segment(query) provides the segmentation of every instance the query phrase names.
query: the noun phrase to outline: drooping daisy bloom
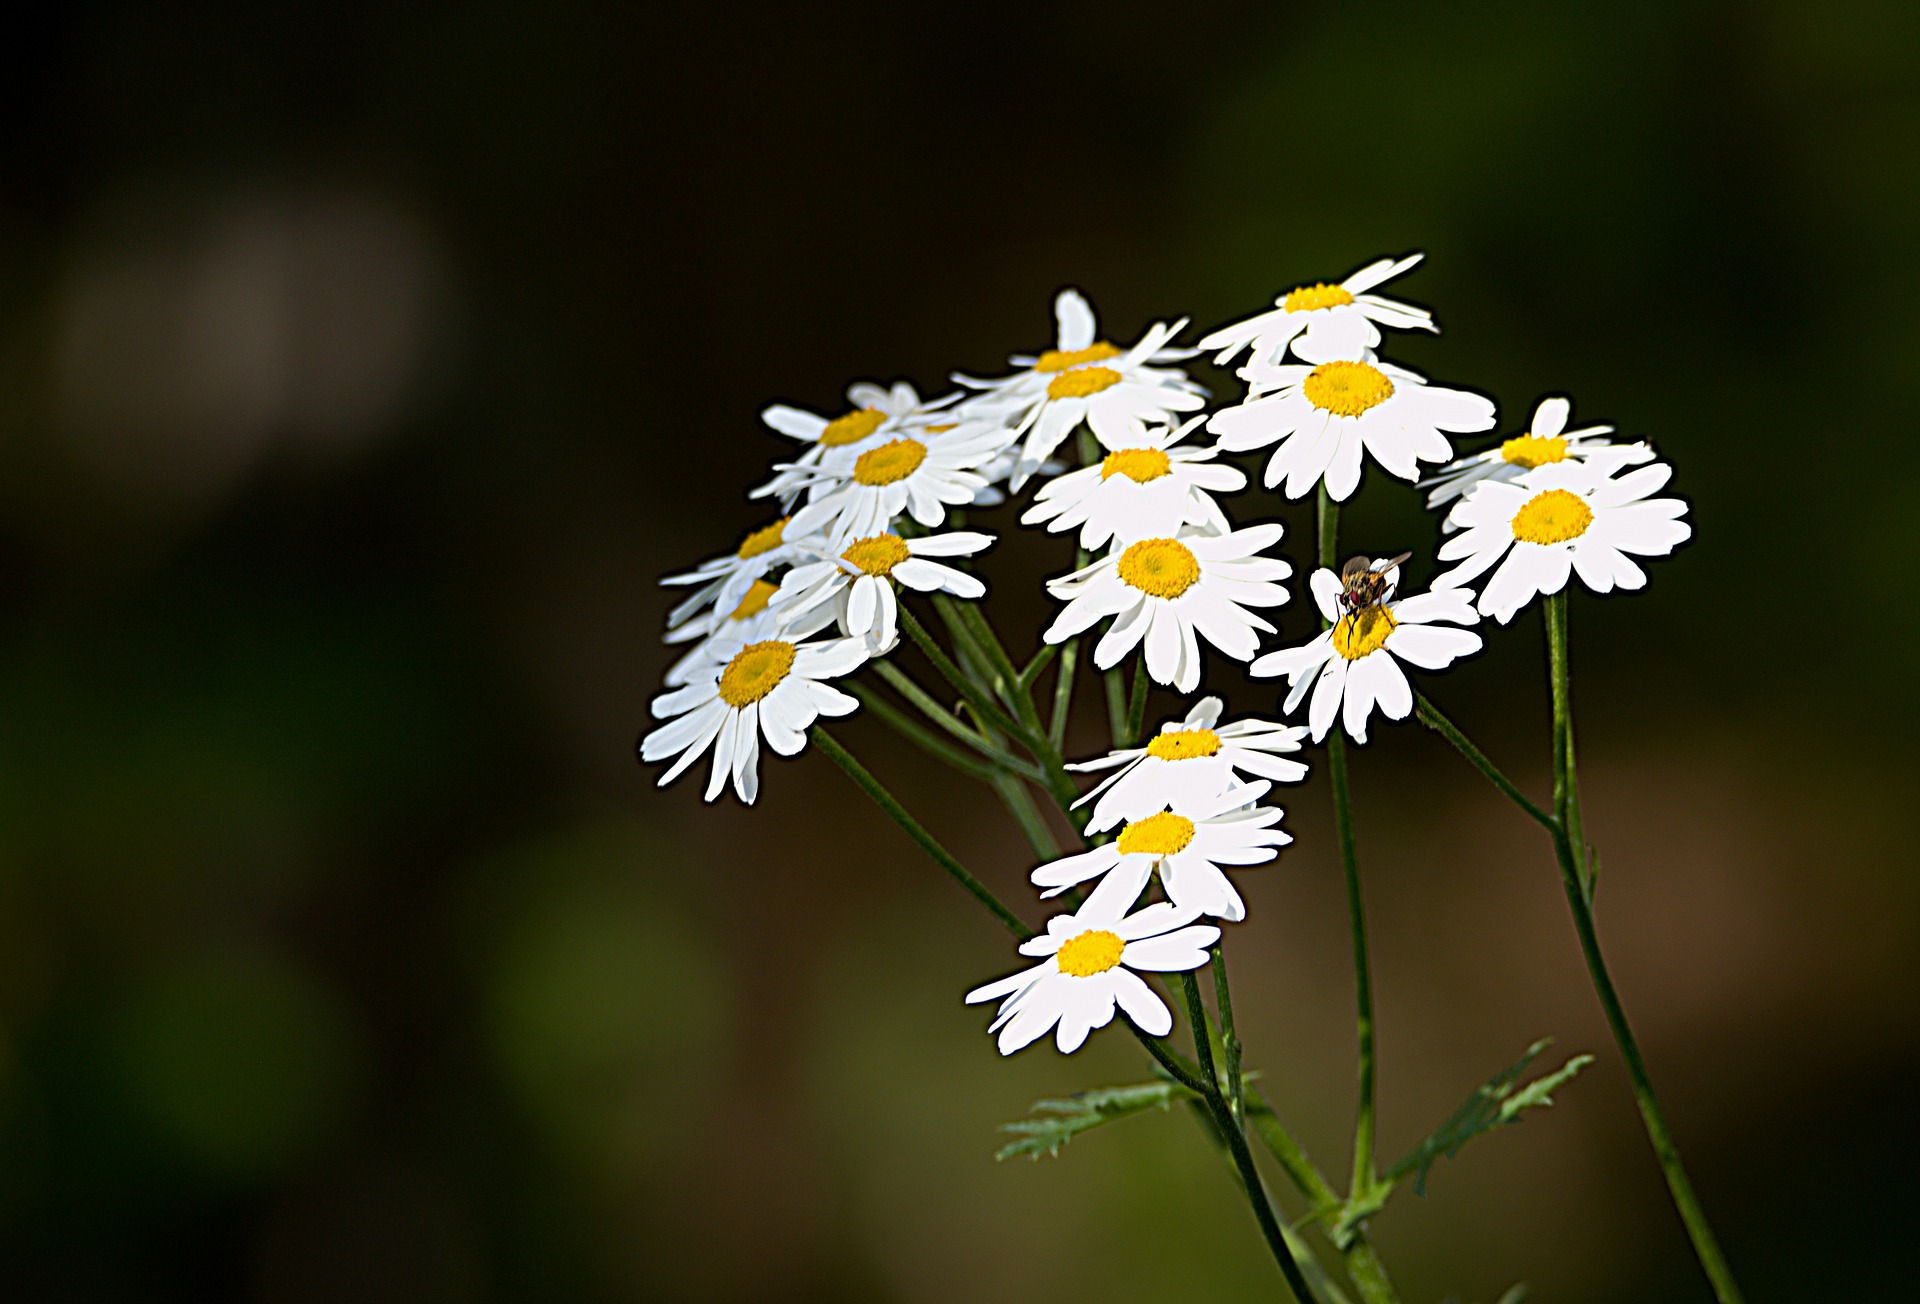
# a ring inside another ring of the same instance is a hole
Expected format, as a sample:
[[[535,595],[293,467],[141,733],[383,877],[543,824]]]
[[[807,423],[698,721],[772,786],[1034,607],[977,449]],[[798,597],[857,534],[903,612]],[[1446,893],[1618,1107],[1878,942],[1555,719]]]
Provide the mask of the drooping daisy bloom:
[[[1654,456],[1651,447],[1644,442],[1619,447],[1602,437],[1612,432],[1611,425],[1599,425],[1568,431],[1565,427],[1570,414],[1570,400],[1553,396],[1538,403],[1527,431],[1479,453],[1457,460],[1419,483],[1421,488],[1433,488],[1426,505],[1435,509],[1463,495],[1485,479],[1511,483],[1535,468],[1564,461],[1584,461],[1598,450],[1620,447],[1633,452],[1622,464],[1647,462]]]
[[[1447,461],[1453,452],[1444,432],[1469,433],[1491,428],[1495,421],[1494,403],[1475,393],[1429,385],[1419,374],[1381,361],[1364,349],[1358,359],[1334,359],[1307,365],[1251,364],[1240,372],[1250,383],[1250,396],[1242,405],[1216,412],[1208,422],[1223,450],[1242,451],[1278,444],[1266,467],[1264,482],[1271,489],[1284,480],[1287,497],[1301,499],[1323,478],[1330,497],[1346,500],[1359,484],[1363,449],[1393,476],[1415,481],[1418,461]]]
[[[1117,664],[1145,639],[1146,666],[1153,680],[1190,693],[1199,683],[1201,666],[1196,633],[1236,660],[1247,661],[1257,649],[1256,631],[1273,632],[1274,626],[1245,609],[1280,606],[1290,597],[1278,582],[1292,573],[1288,562],[1256,555],[1279,541],[1284,527],[1272,522],[1211,537],[1189,530],[1176,536],[1137,540],[1083,569],[1048,583],[1049,592],[1068,603],[1043,636],[1048,643],[1062,642],[1108,616],[1117,617],[1095,647],[1094,664],[1102,670]]]
[[[1046,958],[1037,965],[968,992],[965,1002],[1003,1001],[988,1032],[997,1032],[999,1053],[1009,1056],[1057,1027],[1056,1044],[1064,1054],[1078,1049],[1092,1030],[1108,1025],[1117,1005],[1142,1032],[1162,1037],[1172,1030],[1172,1013],[1135,971],[1174,972],[1196,969],[1208,961],[1208,948],[1220,938],[1218,927],[1192,923],[1195,917],[1164,901],[1128,914],[1137,897],[1126,897],[1117,879],[1111,891],[1104,882],[1076,913],[1050,918],[1046,932],[1019,945],[1022,955]]]
[[[1012,440],[1012,432],[971,425],[942,434],[930,434],[923,430],[897,436],[862,453],[844,468],[815,467],[805,469],[814,497],[792,517],[788,530],[796,537],[821,532],[832,545],[885,533],[903,511],[928,528],[941,524],[949,507],[970,504],[987,481],[977,472]]]
[[[902,433],[939,422],[943,410],[959,398],[959,392],[925,403],[911,384],[899,381],[889,388],[859,381],[848,388],[849,411],[831,419],[790,405],[774,404],[762,411],[762,419],[769,427],[808,446],[792,463],[779,469],[773,480],[751,491],[750,497],[776,496],[788,507],[810,482],[802,469],[821,466],[836,468],[847,466],[857,455]]]
[[[1050,533],[1080,527],[1080,546],[1091,550],[1105,545],[1111,538],[1124,544],[1142,538],[1174,535],[1185,525],[1205,534],[1223,534],[1232,528],[1210,493],[1238,491],[1246,486],[1245,474],[1232,466],[1214,463],[1218,449],[1179,444],[1200,423],[1198,417],[1176,429],[1148,428],[1135,444],[1108,452],[1101,463],[1072,472],[1046,483],[1020,521],[1025,524],[1046,524]]]
[[[1441,543],[1440,560],[1466,559],[1436,580],[1436,584],[1464,584],[1500,564],[1479,595],[1478,610],[1504,623],[1537,594],[1553,594],[1564,588],[1573,572],[1594,592],[1641,588],[1647,574],[1627,555],[1664,556],[1691,536],[1691,526],[1679,519],[1688,509],[1683,499],[1649,497],[1669,481],[1673,468],[1661,462],[1616,477],[1628,449],[1614,448],[1592,453],[1585,462],[1562,461],[1537,468],[1514,483],[1484,481],[1454,505],[1447,522],[1460,532]]]
[[[1097,760],[1066,765],[1076,772],[1121,768],[1073,805],[1097,801],[1086,832],[1096,835],[1124,820],[1140,819],[1182,801],[1203,800],[1225,791],[1242,772],[1281,782],[1297,782],[1307,775],[1307,765],[1275,754],[1300,751],[1307,729],[1248,718],[1216,728],[1224,705],[1218,696],[1201,698],[1181,721],[1167,721],[1145,747],[1117,750]]]
[[[672,781],[711,746],[715,754],[704,800],[715,801],[730,777],[740,800],[751,804],[757,796],[759,745],[762,734],[776,753],[789,757],[804,748],[807,730],[819,715],[842,716],[855,710],[857,701],[823,681],[848,675],[868,658],[863,640],[848,638],[807,643],[776,636],[741,646],[717,645],[715,651],[726,658],[710,660],[687,685],[659,695],[650,706],[655,719],[678,717],[650,732],[640,741],[641,758],[648,763],[679,755],[658,782],[661,787]]]
[[[1320,568],[1309,578],[1309,588],[1329,628],[1307,645],[1269,653],[1253,662],[1249,672],[1258,677],[1287,675],[1291,687],[1282,710],[1291,713],[1312,688],[1309,723],[1314,741],[1323,739],[1337,715],[1343,715],[1346,732],[1358,743],[1367,742],[1367,720],[1376,705],[1389,719],[1404,719],[1413,708],[1412,690],[1399,660],[1424,669],[1440,669],[1482,647],[1481,636],[1468,630],[1442,627],[1433,623],[1478,624],[1470,592],[1447,587],[1409,598],[1391,599],[1350,611],[1342,610],[1342,580],[1330,569]],[[1371,569],[1384,575],[1388,593],[1397,584],[1399,568],[1377,561]]]
[[[1292,841],[1291,836],[1275,827],[1284,811],[1255,804],[1272,786],[1264,780],[1248,785],[1236,785],[1202,798],[1177,797],[1155,813],[1128,822],[1115,841],[1041,865],[1030,874],[1047,898],[1095,877],[1120,878],[1136,899],[1156,870],[1168,897],[1179,909],[1233,921],[1245,918],[1244,902],[1221,867],[1261,864],[1276,858],[1278,847]]]
[[[969,411],[993,413],[1016,436],[1025,436],[1011,480],[1015,491],[1083,421],[1107,447],[1120,448],[1135,444],[1149,424],[1172,425],[1175,413],[1202,408],[1204,392],[1178,369],[1153,365],[1190,358],[1192,350],[1166,347],[1186,322],[1156,323],[1132,347],[1124,350],[1098,338],[1091,304],[1075,290],[1063,290],[1056,299],[1057,347],[1036,357],[1016,356],[1009,360],[1022,371],[996,380],[979,380],[955,373],[956,382],[984,391],[969,403]]]
[[[889,533],[851,541],[841,553],[795,567],[785,578],[771,606],[781,620],[799,621],[822,609],[835,615],[842,633],[864,639],[874,656],[892,648],[897,638],[897,601],[891,580],[921,592],[944,591],[966,600],[982,597],[986,587],[977,577],[926,558],[975,554],[995,542],[992,535],[963,531],[912,538]]]
[[[708,560],[693,571],[661,579],[662,586],[699,586],[691,596],[681,602],[668,615],[669,629],[681,627],[701,613],[712,611],[711,624],[717,624],[740,603],[754,583],[777,567],[788,565],[807,555],[790,543],[786,534],[789,518],[782,517],[747,533],[735,552]],[[667,641],[681,641],[670,634]]]
[[[1400,329],[1437,331],[1427,310],[1367,292],[1415,266],[1424,255],[1416,253],[1396,261],[1383,258],[1360,269],[1338,284],[1320,283],[1300,286],[1275,299],[1276,309],[1219,329],[1200,340],[1200,350],[1219,349],[1214,361],[1223,367],[1244,347],[1251,346],[1251,362],[1278,363],[1290,343],[1323,358],[1357,356],[1362,350],[1377,348],[1381,340],[1378,324]]]

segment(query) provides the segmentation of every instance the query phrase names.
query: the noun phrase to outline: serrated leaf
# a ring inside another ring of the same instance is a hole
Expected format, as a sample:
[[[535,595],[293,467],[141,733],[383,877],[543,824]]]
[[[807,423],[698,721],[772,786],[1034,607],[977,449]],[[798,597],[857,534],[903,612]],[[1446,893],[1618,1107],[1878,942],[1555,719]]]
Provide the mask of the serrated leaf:
[[[998,1160],[1024,1154],[1037,1160],[1042,1153],[1051,1155],[1078,1134],[1098,1126],[1152,1109],[1166,1110],[1175,1102],[1196,1099],[1195,1092],[1169,1080],[1135,1085],[1092,1089],[1063,1099],[1038,1100],[1032,1108],[1034,1117],[1001,1125],[1001,1130],[1017,1137],[995,1153]]]
[[[1537,1057],[1551,1044],[1551,1039],[1543,1039],[1530,1046],[1523,1057],[1479,1088],[1451,1117],[1389,1170],[1384,1180],[1392,1184],[1412,1175],[1416,1192],[1422,1195],[1432,1166],[1442,1157],[1452,1158],[1469,1140],[1518,1120],[1526,1110],[1552,1105],[1551,1093],[1572,1079],[1594,1059],[1591,1055],[1575,1056],[1555,1071],[1516,1089],[1516,1084]]]

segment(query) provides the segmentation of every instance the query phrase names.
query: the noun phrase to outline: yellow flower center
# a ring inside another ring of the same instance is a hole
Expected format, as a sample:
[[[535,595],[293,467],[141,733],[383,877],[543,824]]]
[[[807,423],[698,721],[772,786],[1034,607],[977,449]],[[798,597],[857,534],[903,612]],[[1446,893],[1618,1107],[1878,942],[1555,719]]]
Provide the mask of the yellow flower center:
[[[819,436],[818,443],[824,447],[838,447],[857,442],[873,434],[887,420],[887,414],[876,409],[868,408],[847,413],[829,422]]]
[[[1515,540],[1545,545],[1567,542],[1584,534],[1594,519],[1593,511],[1581,497],[1564,489],[1555,489],[1541,492],[1527,502],[1515,515],[1510,525]]]
[[[1390,398],[1394,392],[1394,385],[1380,370],[1366,363],[1350,361],[1331,361],[1316,366],[1303,382],[1302,389],[1310,404],[1340,416],[1355,417]]]
[[[1119,964],[1125,943],[1117,934],[1106,930],[1090,930],[1074,937],[1062,944],[1055,957],[1061,972],[1076,977],[1090,977],[1107,971]]]
[[[1123,854],[1143,853],[1158,856],[1170,856],[1183,850],[1193,841],[1195,826],[1191,820],[1170,811],[1162,812],[1127,824],[1117,840],[1117,848]]]
[[[1332,643],[1336,652],[1348,661],[1355,661],[1372,653],[1382,646],[1398,623],[1385,607],[1373,606],[1341,617],[1332,630]]]
[[[897,482],[912,474],[923,462],[927,454],[927,447],[918,441],[906,438],[899,438],[861,454],[856,461],[853,476],[857,483],[868,486],[881,486]]]
[[[842,558],[870,576],[887,576],[896,565],[909,559],[911,554],[903,540],[897,535],[887,533],[856,541],[843,552]]]
[[[735,709],[742,709],[763,699],[787,677],[795,661],[795,646],[791,643],[779,640],[769,640],[748,645],[731,659],[720,677],[718,691],[720,698]]]
[[[1567,456],[1567,439],[1560,437],[1538,437],[1528,434],[1509,439],[1502,443],[1500,453],[1506,462],[1528,469],[1565,460]]]
[[[1052,373],[1064,371],[1090,363],[1099,362],[1121,356],[1123,351],[1112,344],[1104,341],[1099,341],[1085,348],[1071,351],[1047,350],[1034,363],[1033,370],[1042,373]]]
[[[1109,453],[1102,462],[1101,477],[1103,481],[1118,473],[1138,483],[1146,483],[1167,475],[1170,469],[1170,456],[1162,449],[1145,448],[1124,450]]]
[[[1222,745],[1219,736],[1210,727],[1163,732],[1152,739],[1147,746],[1148,754],[1158,759],[1172,761],[1210,757],[1218,754]]]
[[[765,610],[771,598],[778,590],[778,586],[763,579],[755,580],[736,608],[730,614],[729,619],[733,621],[744,620]]]
[[[1122,554],[1117,567],[1120,578],[1127,584],[1153,596],[1170,599],[1179,597],[1201,578],[1197,557],[1185,545],[1171,538],[1156,538],[1138,541],[1130,545]]]
[[[782,517],[769,524],[746,535],[739,546],[737,553],[738,559],[745,560],[759,556],[782,544],[784,528],[790,518]]]
[[[1047,392],[1049,399],[1082,398],[1099,393],[1119,383],[1123,379],[1120,372],[1104,366],[1089,366],[1057,374],[1048,384]]]
[[[1281,306],[1288,312],[1301,312],[1348,305],[1354,302],[1354,295],[1338,284],[1317,283],[1312,285],[1297,287],[1284,296]]]

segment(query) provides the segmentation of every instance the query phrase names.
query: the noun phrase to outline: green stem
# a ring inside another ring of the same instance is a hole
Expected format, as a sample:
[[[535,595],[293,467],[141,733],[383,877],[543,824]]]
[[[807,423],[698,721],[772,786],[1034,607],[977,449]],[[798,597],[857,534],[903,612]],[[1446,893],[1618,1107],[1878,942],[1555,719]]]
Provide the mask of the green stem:
[[[1032,930],[929,834],[881,784],[842,746],[817,723],[809,732],[814,744],[844,770],[849,777],[939,865],[1018,937],[1024,940],[1034,935]]]
[[[1035,681],[1060,652],[1060,644],[1043,644],[1019,674],[1017,686],[1021,692],[1030,692]]]
[[[882,659],[868,662],[874,671],[929,720],[945,732],[981,754],[991,766],[1038,781],[1043,777],[1036,767],[1004,752],[990,740],[958,719],[901,669],[890,661]]]
[[[1028,790],[1014,777],[999,774],[993,781],[993,786],[1024,836],[1034,854],[1043,863],[1059,858],[1060,849],[1052,831]]]
[[[1081,639],[1076,637],[1066,642],[1060,655],[1047,738],[1056,753],[1063,752],[1067,725],[1074,688]]]
[[[1555,801],[1560,824],[1553,839],[1562,874],[1563,884],[1592,983],[1629,1074],[1644,1126],[1698,1260],[1720,1304],[1741,1304],[1743,1298],[1689,1179],[1670,1130],[1654,1094],[1650,1076],[1605,963],[1597,935],[1588,885],[1570,827],[1577,818],[1578,800],[1577,779],[1572,763],[1572,730],[1565,594],[1564,590],[1545,601],[1553,698]]]
[[[1181,973],[1200,1077],[1205,1085],[1205,1096],[1234,1159],[1255,1217],[1285,1280],[1300,1304],[1312,1304],[1313,1294],[1300,1269],[1277,1218],[1246,1141],[1244,1130],[1235,1123],[1231,1110],[1222,1095],[1214,1069],[1204,1008],[1193,970]]]
[[[1513,783],[1423,695],[1415,691],[1416,713],[1419,720],[1451,743],[1466,759],[1530,817],[1553,833],[1558,827],[1555,818],[1532,801]]]
[[[1126,732],[1122,747],[1132,747],[1137,745],[1142,735],[1150,680],[1143,648],[1139,659],[1134,668],[1131,697],[1127,714]]]
[[[841,685],[870,713],[919,748],[942,763],[970,777],[991,784],[1003,773],[993,765],[949,745],[880,695],[857,681],[845,680]]]
[[[948,656],[903,602],[899,609],[901,627],[940,673],[962,697],[978,718],[1026,743],[1022,727],[995,702],[991,694],[980,687]]]
[[[1121,666],[1116,666],[1104,672],[1104,688],[1110,736],[1114,749],[1124,748],[1128,704],[1124,670]]]
[[[1241,1061],[1242,1048],[1235,1031],[1231,994],[1225,963],[1223,945],[1216,943],[1211,949],[1211,962],[1215,983],[1216,1004],[1219,1011],[1220,1033],[1229,1101],[1235,1125],[1245,1128],[1245,1105]]]

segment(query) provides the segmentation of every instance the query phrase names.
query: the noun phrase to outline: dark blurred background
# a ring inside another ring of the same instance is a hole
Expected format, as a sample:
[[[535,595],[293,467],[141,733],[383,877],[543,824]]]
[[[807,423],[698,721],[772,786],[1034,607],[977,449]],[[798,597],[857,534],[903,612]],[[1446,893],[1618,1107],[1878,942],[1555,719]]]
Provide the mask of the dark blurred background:
[[[1915,347],[1920,344],[1920,8],[1892,0],[1829,3],[972,5],[233,4],[43,6],[0,59],[0,1295],[9,1300],[862,1301],[1274,1299],[1278,1284],[1225,1174],[1180,1113],[1089,1134],[1053,1161],[994,1163],[995,1127],[1039,1096],[1147,1075],[1131,1039],[1110,1031],[1070,1061],[1044,1046],[1002,1063],[960,993],[1015,962],[1005,938],[817,755],[769,765],[760,806],[702,808],[695,778],[659,795],[631,754],[662,667],[660,575],[727,548],[759,517],[741,493],[786,446],[756,424],[773,398],[837,412],[847,380],[980,373],[1049,339],[1051,294],[1083,286],[1115,339],[1179,314],[1206,328],[1387,252],[1429,251],[1396,292],[1436,308],[1443,337],[1390,340],[1391,357],[1497,396],[1509,433],[1551,391],[1670,455],[1699,533],[1640,596],[1574,602],[1575,661],[1603,931],[1699,1187],[1754,1300],[1909,1298],[1920,911],[1904,819],[1915,777]],[[1489,1300],[1520,1279],[1543,1301],[1704,1300],[1583,973],[1546,843],[1427,734],[1383,727],[1356,763],[1361,846],[1376,934],[1384,1152],[1398,1154],[1538,1035],[1600,1058],[1551,1111],[1475,1145],[1380,1217],[1376,1236],[1410,1301]],[[1351,992],[1324,787],[1286,794],[1297,846],[1245,882],[1253,915],[1231,938],[1243,1027],[1266,1087],[1324,1165],[1342,1169],[1352,1097]],[[1544,791],[1543,641],[1531,612],[1429,691],[1535,791]],[[858,719],[841,731],[968,861],[1032,918],[1025,850],[992,804]],[[1063,544],[1023,537],[991,560],[996,619],[1028,651]],[[1376,474],[1348,520],[1355,549],[1433,548],[1413,492]],[[1215,662],[1212,682],[1243,712],[1275,703]],[[1073,750],[1100,747],[1091,690]],[[1243,522],[1277,507],[1255,494],[1228,504]]]

